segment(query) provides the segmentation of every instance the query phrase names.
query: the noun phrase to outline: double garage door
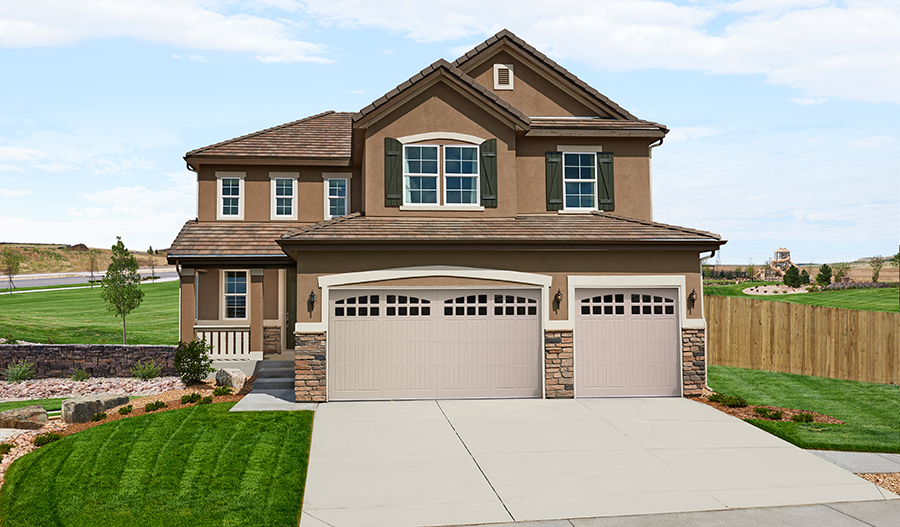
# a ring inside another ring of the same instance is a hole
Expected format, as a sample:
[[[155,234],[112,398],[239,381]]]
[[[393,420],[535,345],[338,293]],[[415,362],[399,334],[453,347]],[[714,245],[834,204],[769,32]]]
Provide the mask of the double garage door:
[[[330,400],[541,397],[543,378],[543,340],[539,289],[362,289],[332,290],[329,305],[329,366],[328,391]],[[588,289],[576,291],[574,322],[575,393],[577,397],[680,395],[681,379],[677,291],[668,289]]]

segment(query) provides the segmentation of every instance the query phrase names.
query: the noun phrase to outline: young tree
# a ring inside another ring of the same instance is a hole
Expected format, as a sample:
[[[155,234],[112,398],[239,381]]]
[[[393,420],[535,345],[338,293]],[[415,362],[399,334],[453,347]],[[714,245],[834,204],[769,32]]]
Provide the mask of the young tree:
[[[88,253],[88,262],[90,274],[90,281],[91,289],[93,289],[95,281],[95,274],[99,269],[99,252],[95,249],[91,249]]]
[[[844,277],[848,276],[849,271],[850,267],[848,263],[844,262],[839,262],[832,265],[832,271],[833,281],[836,283],[840,283]]]
[[[151,279],[155,284],[155,279],[157,278],[155,274],[156,269],[158,265],[158,261],[156,257],[152,253],[148,253],[148,266],[151,271]]]
[[[800,274],[798,268],[795,266],[791,266],[785,273],[783,280],[784,284],[790,287],[798,287],[800,284]]]
[[[879,275],[886,261],[885,258],[880,255],[874,257],[870,260],[869,265],[872,269],[872,282],[878,282]]]
[[[751,259],[746,270],[747,276],[747,277],[752,280],[756,277],[755,276],[756,269],[752,262],[752,260]]]
[[[0,269],[8,278],[8,283],[7,285],[10,295],[15,287],[13,281],[13,277],[19,273],[21,264],[25,258],[23,253],[19,249],[9,246],[3,249],[0,253]]]
[[[832,275],[832,269],[826,263],[819,267],[819,271],[815,278],[817,283],[822,286],[826,286],[831,283]]]
[[[800,285],[808,285],[810,282],[810,277],[808,272],[805,268],[800,274],[799,278],[800,280]]]
[[[125,321],[126,315],[138,307],[142,300],[144,294],[140,287],[141,280],[138,271],[138,264],[136,258],[127,251],[119,236],[116,244],[112,248],[111,262],[101,282],[102,291],[101,296],[106,301],[108,310],[117,316],[121,316],[123,325],[123,344],[127,344],[127,337]]]

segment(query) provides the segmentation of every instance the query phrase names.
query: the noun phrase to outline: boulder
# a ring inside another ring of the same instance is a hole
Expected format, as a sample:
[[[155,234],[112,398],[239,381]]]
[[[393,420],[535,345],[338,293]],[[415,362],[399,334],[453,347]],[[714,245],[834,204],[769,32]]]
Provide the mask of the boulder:
[[[0,428],[33,429],[39,429],[45,425],[48,421],[48,416],[46,411],[43,406],[35,405],[10,410],[0,413]]]
[[[128,403],[129,399],[126,395],[99,395],[74,398],[65,400],[62,405],[61,416],[63,422],[71,424],[89,422],[94,415],[108,409]]]
[[[247,380],[247,376],[239,369],[219,369],[216,374],[216,385],[221,386],[227,386],[232,387],[235,392],[240,391],[243,387]]]

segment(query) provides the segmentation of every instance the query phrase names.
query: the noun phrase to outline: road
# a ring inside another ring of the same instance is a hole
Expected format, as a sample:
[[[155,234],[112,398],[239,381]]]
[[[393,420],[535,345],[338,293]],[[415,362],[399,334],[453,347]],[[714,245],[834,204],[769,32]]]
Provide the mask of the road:
[[[74,272],[72,273],[59,273],[35,275],[22,275],[14,277],[14,285],[18,288],[25,288],[66,285],[89,284],[90,277],[90,273],[82,272]],[[157,268],[155,274],[162,279],[170,279],[177,278],[177,273],[174,268]],[[0,289],[5,289],[7,282],[7,276],[0,276]],[[152,272],[148,269],[140,269],[139,271],[142,276],[150,276]],[[95,279],[99,280],[105,273],[95,273]]]

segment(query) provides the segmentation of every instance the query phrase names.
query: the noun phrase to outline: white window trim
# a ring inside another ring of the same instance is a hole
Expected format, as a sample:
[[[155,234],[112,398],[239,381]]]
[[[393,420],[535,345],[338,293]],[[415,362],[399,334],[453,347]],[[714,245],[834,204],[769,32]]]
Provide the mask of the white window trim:
[[[416,208],[425,207],[434,207],[441,206],[441,202],[442,164],[442,150],[441,145],[433,144],[404,144],[401,150],[402,156],[401,160],[402,168],[402,182],[403,206]],[[437,149],[438,155],[437,163],[438,169],[437,174],[409,173],[406,172],[406,157],[405,153],[408,146],[413,147],[433,147]],[[417,177],[435,177],[437,182],[436,194],[438,198],[438,203],[407,203],[407,194],[406,179],[408,176]]]
[[[597,168],[597,158],[596,151],[573,151],[562,151],[562,161],[563,207],[563,212],[570,213],[575,213],[595,211],[599,210],[598,181],[599,176]],[[588,180],[567,180],[565,176],[565,155],[568,154],[594,154],[594,177],[593,181],[594,207],[571,207],[567,206],[566,192],[565,189],[567,181],[574,182],[584,182]]]
[[[494,90],[514,90],[514,69],[512,64],[493,64],[493,70]],[[501,85],[499,82],[499,72],[501,68],[509,69],[509,85]]]
[[[327,220],[338,216],[330,216],[330,210],[329,181],[333,179],[344,179],[346,182],[346,214],[350,214],[350,193],[351,195],[350,181],[352,177],[352,173],[323,173],[324,186],[324,218]]]
[[[432,132],[400,137],[396,139],[404,145],[423,141],[444,140],[450,140],[479,145],[486,141],[485,139],[470,135],[452,132]]]
[[[445,145],[427,144],[403,144],[401,163],[403,167],[402,180],[403,203],[399,208],[400,210],[435,211],[485,211],[481,203],[480,176],[481,160],[480,149],[481,140],[473,137],[480,142],[476,144],[449,144]],[[405,146],[437,147],[438,151],[438,173],[434,175],[437,179],[439,202],[422,204],[407,202],[406,176],[433,176],[430,174],[409,174],[405,172]],[[451,174],[450,176],[474,177],[476,181],[476,203],[470,204],[447,204],[447,189],[446,180],[447,176],[445,168],[446,158],[444,148],[449,147],[475,148],[476,152],[476,159],[477,167],[476,174],[469,175],[463,174]],[[446,136],[446,133],[434,133],[436,139],[438,135]],[[420,134],[424,136],[433,134]]]
[[[298,202],[297,196],[298,186],[299,172],[269,172],[270,182],[270,192],[271,196],[270,205],[270,220],[297,220],[298,216],[297,206]],[[288,179],[292,181],[291,212],[292,211],[291,215],[277,215],[277,200],[276,191],[277,185],[276,180],[280,180]]]
[[[595,153],[603,151],[602,146],[584,145],[557,145],[557,150],[555,150],[559,152],[578,153]]]
[[[246,172],[231,172],[217,171],[215,174],[217,181],[216,220],[225,220],[244,221],[245,186],[245,182]],[[235,179],[239,179],[238,211],[238,215],[224,215],[222,212],[223,203],[222,184],[222,179]]]
[[[440,151],[443,158],[440,164],[442,168],[443,198],[443,204],[444,210],[451,208],[461,208],[464,210],[471,210],[476,207],[480,207],[480,199],[481,195],[480,186],[480,147],[471,145],[443,145]],[[467,149],[474,149],[476,154],[476,172],[473,174],[446,174],[446,162],[445,147],[457,147]],[[448,191],[447,182],[447,177],[465,177],[474,178],[476,182],[476,202],[471,204],[465,203],[448,203],[447,196]]]
[[[251,287],[250,269],[221,269],[219,275],[219,296],[221,304],[220,309],[220,321],[246,321],[250,320],[251,311],[250,292]],[[230,318],[226,317],[227,311],[225,298],[226,296],[225,286],[226,280],[225,272],[244,272],[246,279],[246,291],[245,295],[246,299],[246,317],[242,318]]]

